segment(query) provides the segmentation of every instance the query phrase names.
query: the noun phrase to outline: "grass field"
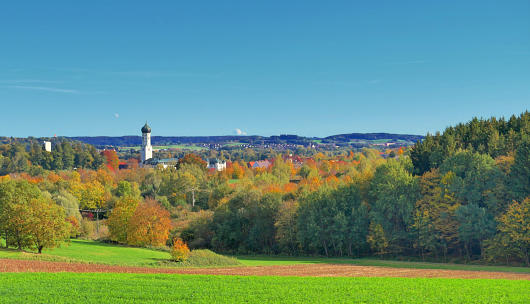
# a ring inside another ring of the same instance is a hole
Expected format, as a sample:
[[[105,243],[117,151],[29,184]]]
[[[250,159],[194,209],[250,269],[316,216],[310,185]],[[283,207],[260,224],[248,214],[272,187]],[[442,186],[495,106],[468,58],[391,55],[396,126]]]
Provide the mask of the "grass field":
[[[385,278],[344,278],[256,277],[186,275],[112,274],[76,273],[0,273],[0,292],[2,303],[131,303],[135,302],[150,303],[176,302],[181,303],[276,303],[280,302],[297,303],[530,303],[529,281],[437,279]]]
[[[105,264],[109,265],[142,266],[154,267],[163,266],[167,267],[170,256],[168,252],[149,249],[123,246],[85,240],[71,240],[70,245],[44,251],[42,256],[29,254],[13,250],[0,249],[0,258],[29,259],[38,259],[52,261],[64,261]],[[349,258],[296,257],[266,256],[236,256],[243,266],[263,266],[309,264],[350,264],[362,266],[379,266],[399,268],[437,269],[460,270],[491,271],[530,273],[530,267],[491,266],[454,264],[382,260],[370,258],[353,259]]]
[[[30,255],[14,250],[10,250],[0,249],[0,258],[40,258],[46,260],[57,260],[76,261],[88,263],[94,263],[114,265],[141,266],[156,266],[162,261],[167,261],[170,257],[169,252],[160,251],[144,248],[139,248],[129,247],[84,240],[72,240],[69,245],[49,250],[45,250],[42,257]]]

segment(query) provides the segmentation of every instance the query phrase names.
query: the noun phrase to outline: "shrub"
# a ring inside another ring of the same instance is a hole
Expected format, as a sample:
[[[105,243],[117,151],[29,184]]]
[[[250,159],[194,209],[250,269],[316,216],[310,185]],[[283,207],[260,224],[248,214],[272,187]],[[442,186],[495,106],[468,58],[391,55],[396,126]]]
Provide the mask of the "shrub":
[[[205,267],[228,266],[236,266],[241,264],[236,258],[220,255],[207,249],[198,249],[191,251],[188,260],[183,263],[182,262],[182,266],[187,267]]]
[[[189,258],[190,252],[190,251],[186,243],[183,242],[182,239],[179,238],[174,240],[172,249],[171,250],[171,255],[174,261],[180,262],[184,262],[185,261]]]

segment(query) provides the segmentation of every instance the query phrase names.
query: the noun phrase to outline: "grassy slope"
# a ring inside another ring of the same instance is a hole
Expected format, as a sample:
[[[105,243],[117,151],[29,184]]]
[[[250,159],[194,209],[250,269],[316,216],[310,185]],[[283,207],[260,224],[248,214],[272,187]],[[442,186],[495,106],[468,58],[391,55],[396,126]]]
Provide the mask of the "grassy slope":
[[[118,246],[99,242],[80,240],[72,240],[68,246],[64,246],[60,248],[45,250],[42,259],[49,260],[67,260],[93,263],[117,265],[138,266],[157,266],[160,261],[169,260],[170,254],[166,252],[142,248],[137,248],[122,246]],[[8,250],[0,249],[0,258],[40,258],[12,250]]]
[[[90,263],[94,263],[116,265],[139,266],[172,266],[166,262],[170,257],[169,253],[150,249],[121,246],[91,241],[79,240],[72,240],[68,246],[49,250],[45,250],[42,256],[23,253],[15,250],[10,250],[0,249],[0,258],[37,259],[56,261],[76,261]],[[364,258],[360,259],[338,258],[300,257],[254,256],[238,256],[237,258],[244,266],[261,266],[328,263],[341,264],[350,264],[366,266],[378,266],[402,268],[439,269],[462,270],[495,271],[530,273],[530,267],[489,266],[433,263],[411,262],[383,260]]]
[[[0,293],[2,297],[2,303],[115,303],[159,303],[168,302],[191,303],[273,303],[277,302],[302,303],[530,303],[530,285],[529,281],[436,279],[389,278],[341,278],[263,277],[179,275],[112,274],[43,273],[0,273]]]

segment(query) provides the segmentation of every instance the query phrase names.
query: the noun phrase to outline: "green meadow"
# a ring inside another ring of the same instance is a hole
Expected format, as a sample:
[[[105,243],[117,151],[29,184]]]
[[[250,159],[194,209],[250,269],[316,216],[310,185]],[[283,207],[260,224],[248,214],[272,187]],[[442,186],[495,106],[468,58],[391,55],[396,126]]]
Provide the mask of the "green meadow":
[[[124,246],[93,241],[75,239],[59,248],[46,250],[40,255],[9,249],[0,248],[0,258],[27,259],[104,264],[109,265],[139,266],[150,267],[171,267],[176,265],[172,263],[167,263],[170,258],[170,254],[162,250]],[[530,273],[530,267],[493,266],[440,263],[398,261],[369,258],[359,258],[355,259],[347,258],[303,257],[271,256],[248,256],[240,255],[235,257],[242,266],[263,266],[309,264],[350,264],[362,266],[377,266],[399,268],[466,270],[485,271],[495,271],[525,273]],[[223,261],[219,266],[226,265]],[[198,268],[202,265],[192,265]],[[208,263],[208,267],[215,266]]]
[[[477,279],[471,280],[451,279],[399,278],[327,278],[305,277],[256,277],[197,275],[78,273],[0,273],[0,292],[2,303],[133,303],[137,302],[148,303],[530,303],[530,281],[491,280]]]
[[[42,260],[59,261],[80,262],[113,265],[140,266],[156,266],[162,261],[166,261],[170,258],[170,254],[164,251],[142,248],[130,247],[85,240],[71,240],[70,244],[66,244],[59,248],[45,250],[41,256],[13,250],[0,249],[0,258],[40,259]]]

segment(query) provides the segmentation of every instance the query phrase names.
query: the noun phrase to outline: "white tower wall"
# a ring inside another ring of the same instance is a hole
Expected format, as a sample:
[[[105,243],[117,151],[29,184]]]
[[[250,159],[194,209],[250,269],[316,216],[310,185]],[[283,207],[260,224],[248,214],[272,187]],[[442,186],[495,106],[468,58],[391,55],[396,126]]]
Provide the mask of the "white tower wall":
[[[141,158],[142,162],[146,162],[145,161],[152,158],[152,153],[151,138],[151,134],[149,133],[142,133],[142,143]]]

